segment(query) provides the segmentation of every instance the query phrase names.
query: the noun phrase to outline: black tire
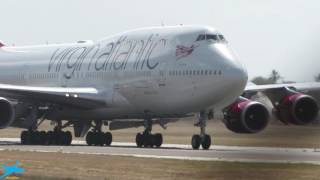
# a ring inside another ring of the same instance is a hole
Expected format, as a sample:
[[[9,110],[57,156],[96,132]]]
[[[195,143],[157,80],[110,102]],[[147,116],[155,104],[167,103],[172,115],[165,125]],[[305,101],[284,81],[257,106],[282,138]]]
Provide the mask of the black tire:
[[[70,131],[66,131],[65,134],[66,141],[65,144],[66,145],[68,146],[71,145],[72,141],[72,133]]]
[[[56,145],[65,145],[66,141],[65,133],[61,131],[56,131],[58,132],[55,132],[56,141]]]
[[[46,145],[47,143],[47,135],[45,131],[41,131],[40,133],[39,131],[39,144],[42,145]]]
[[[30,142],[34,145],[41,145],[42,139],[41,135],[39,131],[33,131],[35,132],[31,132],[31,137],[32,141],[31,139],[32,142]]]
[[[142,147],[142,146],[144,143],[144,137],[141,133],[137,133],[136,138],[136,143],[137,147]]]
[[[162,134],[158,133],[154,135],[154,144],[156,147],[160,147],[162,145],[163,141],[163,139]]]
[[[197,149],[199,149],[201,143],[201,139],[200,135],[193,135],[192,137],[192,141],[191,142],[192,148],[196,150]]]
[[[99,146],[103,146],[104,144],[105,139],[103,138],[105,137],[103,132],[96,132],[96,145]]]
[[[92,146],[93,144],[93,140],[92,142],[93,138],[93,131],[92,133],[91,131],[87,133],[86,137],[86,141],[87,145]]]
[[[203,149],[206,150],[208,150],[210,148],[211,144],[211,137],[210,136],[206,134],[206,135],[203,136],[201,144]]]
[[[52,131],[48,131],[47,134],[47,139],[48,145],[54,145],[55,143],[55,139],[54,132]]]
[[[155,140],[154,135],[150,134],[143,134],[144,143],[144,147],[148,147],[152,148],[155,144]]]
[[[110,132],[106,132],[105,134],[104,132],[104,143],[106,146],[110,146],[112,142],[112,134]]]
[[[100,141],[99,134],[100,133],[94,132],[93,132],[92,139],[93,145],[98,146],[100,144],[99,139]]]
[[[26,145],[30,144],[30,136],[28,131],[22,131],[21,133],[20,140],[21,138],[21,143],[22,145]]]

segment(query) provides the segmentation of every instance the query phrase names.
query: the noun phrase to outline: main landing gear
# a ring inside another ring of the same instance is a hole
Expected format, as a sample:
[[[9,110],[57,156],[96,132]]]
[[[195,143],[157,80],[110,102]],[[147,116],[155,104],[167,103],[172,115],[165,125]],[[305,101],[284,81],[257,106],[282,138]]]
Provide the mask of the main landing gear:
[[[207,114],[204,112],[200,112],[198,119],[198,122],[194,125],[200,127],[200,135],[196,134],[192,136],[191,144],[193,149],[199,149],[201,145],[204,150],[206,150],[210,148],[211,144],[211,139],[210,135],[206,134],[206,122],[208,118]]]
[[[162,134],[158,133],[154,134],[151,134],[152,128],[152,121],[151,119],[147,119],[144,121],[144,125],[145,129],[143,133],[138,133],[136,136],[136,143],[137,147],[159,147],[162,145],[163,141],[163,139]]]
[[[88,132],[86,136],[86,143],[90,146],[94,145],[95,146],[102,146],[107,145],[105,146],[110,146],[112,142],[112,134],[109,132],[104,133],[101,129],[102,129],[102,122],[100,121],[95,121],[95,126],[94,126],[92,131]]]
[[[21,144],[26,145],[70,145],[72,141],[72,135],[70,131],[65,131],[67,132],[62,131],[62,126],[61,121],[58,121],[57,125],[54,129],[54,131],[49,131],[47,132],[43,131],[39,131],[31,129],[30,129],[26,131],[22,131],[21,136]],[[68,126],[67,124],[63,126]]]

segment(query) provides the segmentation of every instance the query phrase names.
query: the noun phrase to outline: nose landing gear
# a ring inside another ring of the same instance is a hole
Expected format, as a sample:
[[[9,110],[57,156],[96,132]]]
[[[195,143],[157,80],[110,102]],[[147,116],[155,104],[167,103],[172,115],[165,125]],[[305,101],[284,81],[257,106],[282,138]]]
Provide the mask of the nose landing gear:
[[[206,122],[208,118],[208,115],[203,111],[204,112],[200,112],[198,118],[198,122],[193,125],[200,127],[200,134],[196,134],[192,136],[191,144],[193,149],[199,149],[201,145],[204,150],[208,150],[210,148],[211,144],[211,136],[207,134],[206,133]]]

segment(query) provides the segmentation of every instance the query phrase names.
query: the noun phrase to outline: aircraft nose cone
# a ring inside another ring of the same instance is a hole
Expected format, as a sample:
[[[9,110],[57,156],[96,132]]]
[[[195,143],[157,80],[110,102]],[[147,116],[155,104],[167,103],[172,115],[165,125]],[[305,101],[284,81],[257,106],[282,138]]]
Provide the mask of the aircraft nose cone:
[[[248,75],[246,70],[242,67],[232,67],[227,70],[228,75],[227,75],[228,80],[230,83],[232,87],[237,88],[237,87],[243,90],[245,87],[247,83],[248,79]]]
[[[238,59],[234,52],[228,47],[226,45],[217,44],[215,47],[220,55],[221,61],[224,66],[224,68],[226,72],[225,77],[226,75],[226,81],[228,81],[234,88],[234,86],[238,86],[242,88],[244,88],[247,82],[248,78],[247,70],[246,69],[241,63]]]
[[[224,75],[225,87],[224,86],[225,92],[226,92],[230,94],[236,94],[241,95],[243,91],[244,90],[248,80],[248,76],[246,68],[241,64],[237,57],[232,51],[231,49],[224,45],[215,45],[215,47],[218,51],[220,55],[220,62],[222,62],[224,71]]]

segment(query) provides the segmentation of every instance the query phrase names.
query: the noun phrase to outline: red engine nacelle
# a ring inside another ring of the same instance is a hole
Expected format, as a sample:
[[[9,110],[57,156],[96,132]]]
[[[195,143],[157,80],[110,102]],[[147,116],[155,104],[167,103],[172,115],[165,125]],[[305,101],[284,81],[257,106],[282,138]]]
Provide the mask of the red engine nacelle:
[[[269,113],[266,107],[262,104],[258,102],[249,100],[244,98],[242,98],[237,101],[225,109],[224,114],[224,122],[227,128],[232,131],[238,133],[256,133],[261,131],[268,125],[269,119]]]
[[[309,123],[313,121],[317,118],[319,109],[316,100],[312,97],[304,94],[296,93],[297,94],[293,94],[286,96],[280,101],[278,106],[276,106],[276,111],[275,113],[279,120],[286,124],[304,125]]]

